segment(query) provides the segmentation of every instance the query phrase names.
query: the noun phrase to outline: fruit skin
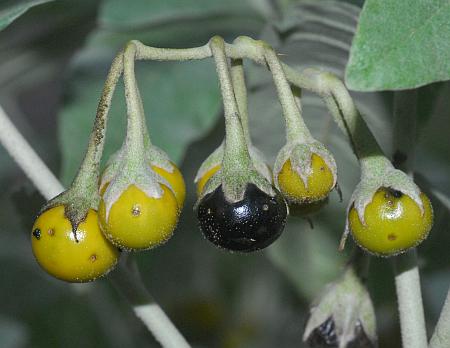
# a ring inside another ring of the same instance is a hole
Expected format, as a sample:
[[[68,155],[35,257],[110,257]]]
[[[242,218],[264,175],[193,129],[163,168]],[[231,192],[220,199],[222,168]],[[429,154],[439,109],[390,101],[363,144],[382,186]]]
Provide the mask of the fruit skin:
[[[61,280],[72,282],[88,282],[106,274],[116,266],[120,252],[102,234],[98,226],[98,216],[96,210],[90,209],[85,220],[79,224],[76,234],[76,240],[72,230],[72,225],[65,215],[64,206],[60,205],[51,208],[39,215],[33,226],[31,236],[32,250],[37,261],[42,268],[51,275]]]
[[[368,204],[364,213],[365,225],[362,224],[356,210],[353,206],[349,213],[349,228],[356,242],[365,250],[373,254],[381,256],[389,256],[398,254],[418,245],[426,238],[433,224],[433,212],[431,204],[426,195],[422,193],[420,195],[424,209],[423,216],[418,205],[408,196],[400,192],[385,188],[381,188],[374,195],[371,203]]]
[[[293,170],[290,160],[287,160],[282,167],[277,177],[278,183],[278,187],[289,203],[305,203],[318,201],[324,199],[334,187],[334,180],[333,173],[323,159],[323,158],[313,153],[311,157],[311,171],[312,171],[307,180],[308,184],[306,188],[301,178],[297,172]]]
[[[203,197],[198,206],[197,212],[200,228],[207,239],[217,246],[232,251],[249,252],[265,248],[277,239],[283,231],[285,225],[287,212],[286,204],[281,194],[275,189],[276,195],[272,197],[259,189],[256,185],[250,183],[247,185],[244,197],[241,201],[235,203],[231,203],[226,200],[221,185],[212,192]]]
[[[171,163],[173,167],[173,172],[171,173],[159,167],[153,165],[152,168],[154,171],[168,181],[172,188],[175,194],[178,204],[180,211],[184,204],[186,193],[186,189],[184,180],[182,175],[180,171],[174,163]]]
[[[100,201],[99,210],[99,218],[100,226],[104,234],[112,243],[121,248],[128,250],[142,250],[151,248],[159,245],[167,241],[172,235],[177,223],[179,214],[178,204],[175,196],[171,190],[164,185],[160,185],[163,190],[163,195],[159,198],[153,198],[149,196],[134,185],[130,185],[113,204],[109,213],[107,222],[105,206],[103,199]]]
[[[220,165],[216,165],[211,168],[206,172],[204,174],[200,179],[197,184],[197,195],[199,198],[201,194],[204,188],[204,187],[209,180],[221,167]]]

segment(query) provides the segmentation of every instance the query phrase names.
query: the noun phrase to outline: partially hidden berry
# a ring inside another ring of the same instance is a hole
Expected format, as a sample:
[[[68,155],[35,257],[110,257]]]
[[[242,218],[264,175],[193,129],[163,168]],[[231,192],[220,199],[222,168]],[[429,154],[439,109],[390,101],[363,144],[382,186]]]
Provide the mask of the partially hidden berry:
[[[204,173],[202,177],[198,180],[197,185],[197,196],[199,197],[201,194],[206,184],[209,180],[216,172],[220,170],[221,166],[219,165],[215,165],[217,166],[214,166]]]
[[[214,244],[219,247],[232,251],[249,252],[265,248],[277,239],[283,231],[286,222],[287,208],[284,199],[280,193],[275,189],[276,195],[273,197],[259,189],[256,185],[250,183],[247,185],[243,199],[235,203],[228,202],[225,196],[221,185],[217,187],[214,191],[204,196],[198,206],[197,214],[201,229],[205,237]]]
[[[364,214],[364,225],[360,220],[356,209],[352,207],[349,213],[349,228],[355,240],[361,247],[369,252],[377,255],[386,256],[396,255],[420,244],[427,236],[432,226],[433,220],[433,213],[431,203],[424,193],[419,194],[423,204],[423,213],[415,201],[408,196],[398,191],[392,190],[388,188],[381,188],[374,195],[372,200],[365,209]]]

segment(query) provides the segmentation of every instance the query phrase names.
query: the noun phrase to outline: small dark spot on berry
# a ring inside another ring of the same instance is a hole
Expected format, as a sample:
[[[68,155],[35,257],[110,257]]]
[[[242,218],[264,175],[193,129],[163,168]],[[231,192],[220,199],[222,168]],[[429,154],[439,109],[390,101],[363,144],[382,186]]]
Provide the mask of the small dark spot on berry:
[[[394,234],[389,234],[388,236],[388,240],[393,241],[395,241],[397,238],[398,237]]]
[[[89,259],[91,262],[95,262],[97,259],[97,255],[96,254],[92,254],[89,258]]]
[[[324,171],[325,169],[325,167],[321,166],[320,169],[320,171]]]
[[[39,229],[35,229],[32,233],[34,237],[38,240],[41,238],[41,230]]]
[[[51,230],[50,228],[47,232],[49,236],[54,236],[55,232],[55,230],[51,228]]]

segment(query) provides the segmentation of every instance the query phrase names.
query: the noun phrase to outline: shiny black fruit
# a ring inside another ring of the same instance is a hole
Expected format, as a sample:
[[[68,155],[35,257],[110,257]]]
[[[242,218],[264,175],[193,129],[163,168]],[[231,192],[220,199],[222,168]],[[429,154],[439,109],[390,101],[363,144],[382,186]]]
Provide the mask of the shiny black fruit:
[[[201,201],[198,207],[197,214],[201,230],[207,239],[217,246],[233,251],[249,252],[265,248],[278,238],[283,230],[286,220],[287,210],[285,201],[280,192],[276,191],[275,197],[272,197],[261,190],[254,184],[248,184],[243,198],[240,202],[232,203],[228,202],[225,197],[221,186],[217,187],[214,191],[206,195]]]

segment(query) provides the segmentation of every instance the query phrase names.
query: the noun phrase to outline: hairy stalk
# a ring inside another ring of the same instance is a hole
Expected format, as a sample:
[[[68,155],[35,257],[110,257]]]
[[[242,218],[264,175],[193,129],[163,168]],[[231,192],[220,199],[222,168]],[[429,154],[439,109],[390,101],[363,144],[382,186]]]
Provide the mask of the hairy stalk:
[[[264,56],[268,66],[273,76],[273,78],[282,108],[286,124],[286,137],[288,142],[294,142],[299,140],[299,136],[302,141],[313,139],[301,115],[300,104],[296,101],[291,88],[286,78],[284,71],[276,54],[273,49],[269,46],[264,45]]]
[[[425,325],[424,312],[423,308],[419,273],[417,265],[417,254],[415,249],[412,250],[402,255],[397,256],[394,261],[395,281],[400,319],[402,342],[403,348],[427,348],[427,339]]]
[[[144,157],[144,131],[145,128],[143,123],[144,119],[144,111],[135,76],[135,67],[136,46],[134,42],[130,42],[126,48],[123,57],[123,77],[124,81],[128,120],[127,124],[126,145],[128,151],[133,152],[128,154],[128,157],[141,162]],[[147,136],[149,135],[145,132]]]
[[[248,112],[247,91],[246,86],[242,59],[233,59],[231,62],[231,76],[233,88],[235,96],[239,111],[240,118],[244,134],[247,144],[251,144],[251,140],[249,132],[248,117]]]
[[[427,345],[427,338],[421,290],[419,270],[417,263],[417,251],[414,249],[405,254],[398,256],[393,259],[395,275],[395,280],[397,295],[403,347],[414,348],[425,348]],[[413,177],[413,163],[415,150],[417,117],[417,90],[407,91],[396,92],[394,102],[394,109],[393,156],[396,167],[408,173]]]
[[[39,156],[29,144],[7,116],[2,107],[0,107],[0,142],[42,195],[48,200],[54,197],[65,190],[58,180],[43,162]]]
[[[97,189],[99,177],[99,166],[102,155],[106,133],[107,120],[110,107],[115,88],[123,70],[123,55],[120,51],[113,61],[106,79],[97,110],[93,128],[90,137],[86,154],[72,185],[73,187],[81,189],[91,195],[99,199]],[[89,186],[83,189],[85,185]]]
[[[241,168],[242,162],[250,163],[250,158],[242,125],[240,120],[239,111],[233,88],[223,39],[217,36],[210,39],[210,48],[216,64],[216,68],[219,79],[221,92],[224,106],[225,122],[226,133],[225,137],[224,158],[223,163],[225,171],[229,166],[234,167],[233,163],[237,162],[237,168]]]

